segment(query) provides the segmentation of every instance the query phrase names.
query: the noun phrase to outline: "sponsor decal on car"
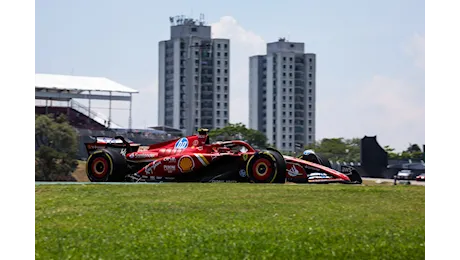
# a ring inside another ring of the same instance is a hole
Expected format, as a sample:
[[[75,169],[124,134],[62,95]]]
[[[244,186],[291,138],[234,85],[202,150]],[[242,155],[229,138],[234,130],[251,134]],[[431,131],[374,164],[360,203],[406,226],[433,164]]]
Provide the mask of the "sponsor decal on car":
[[[191,156],[187,155],[183,156],[178,160],[178,167],[179,169],[182,173],[191,171],[195,167],[194,162]]]
[[[92,144],[94,145],[89,144],[88,146],[87,144],[87,149],[91,150],[92,149],[96,149],[105,147],[105,145],[103,144],[98,144],[100,145]]]
[[[156,176],[150,176],[150,180],[160,181],[171,180],[175,180],[175,178],[174,177],[170,177]]]
[[[153,174],[153,171],[161,164],[161,160],[157,160],[155,161],[150,163],[146,166],[145,167],[145,172],[148,176],[149,175]]]
[[[242,155],[243,161],[247,161],[249,156],[248,157],[248,153],[247,155],[246,153]]]
[[[353,168],[352,168],[348,166],[341,166],[341,172],[346,174],[348,175],[352,173]]]
[[[120,152],[121,155],[126,156],[126,152],[127,152],[126,148],[122,148]]]
[[[182,138],[178,140],[175,144],[174,148],[177,149],[186,149],[188,146],[188,139],[186,137],[182,137]]]
[[[287,172],[289,176],[294,177],[299,177],[307,175],[303,167],[297,164],[288,164],[288,172]]]
[[[174,165],[164,165],[164,169],[163,167],[164,171],[165,171],[169,173],[174,173],[172,172],[176,171],[176,166]]]
[[[239,172],[239,175],[242,177],[246,177],[246,171],[243,169],[242,168]]]
[[[198,146],[199,142],[198,140],[194,140],[192,144],[194,146]]]
[[[137,153],[135,152],[128,155],[130,156],[127,156],[131,159],[148,159],[155,158],[155,154],[149,153]]]
[[[165,162],[172,163],[176,163],[176,158],[174,157],[166,157],[162,160]]]

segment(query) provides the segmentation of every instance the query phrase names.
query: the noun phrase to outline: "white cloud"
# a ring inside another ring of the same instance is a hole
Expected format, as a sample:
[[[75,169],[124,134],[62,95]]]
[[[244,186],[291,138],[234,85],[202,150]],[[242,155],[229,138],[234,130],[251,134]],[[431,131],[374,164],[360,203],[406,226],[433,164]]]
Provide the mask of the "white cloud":
[[[425,68],[425,36],[417,33],[415,33],[410,39],[407,44],[406,43],[405,49],[408,55],[410,55],[414,60],[416,66],[424,70]]]
[[[432,126],[433,122],[432,117],[432,105],[433,87],[432,83],[433,75],[432,71],[433,67],[433,41],[430,36],[422,35],[415,33],[409,41],[406,46],[406,51],[414,60],[415,65],[420,68],[426,72],[426,101],[427,105],[426,126],[427,130],[425,142],[432,143]]]
[[[319,98],[325,101],[318,103],[317,126],[318,139],[326,137],[347,137],[345,138],[369,136],[377,135],[378,141],[382,146],[389,145],[400,151],[407,148],[409,142],[413,143],[424,144],[425,122],[424,85],[415,85],[406,81],[378,75],[368,81],[356,86],[355,90],[340,96],[327,96]]]
[[[340,96],[326,96],[318,98],[324,102],[318,102],[317,127],[318,139],[326,137],[361,137],[365,135],[376,135],[381,146],[389,145],[401,151],[407,148],[409,143],[416,143],[420,145],[425,144],[425,87],[423,78],[425,66],[425,40],[423,35],[415,34],[404,45],[405,52],[414,61],[414,66],[419,68],[423,71],[419,74],[421,80],[409,81],[404,78],[400,79],[377,75],[356,86],[352,91]]]
[[[249,81],[249,57],[255,55],[265,54],[266,48],[266,43],[262,37],[252,32],[245,29],[231,16],[226,16],[221,18],[218,22],[211,24],[212,28],[212,38],[225,38],[230,39],[230,122],[234,123],[241,122],[247,125],[249,117],[248,99],[249,93],[248,87]]]

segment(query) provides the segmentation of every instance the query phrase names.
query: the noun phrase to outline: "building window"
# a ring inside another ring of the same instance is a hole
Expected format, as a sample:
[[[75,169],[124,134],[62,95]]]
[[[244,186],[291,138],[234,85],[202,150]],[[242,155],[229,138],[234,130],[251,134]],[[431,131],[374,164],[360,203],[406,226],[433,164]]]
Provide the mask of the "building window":
[[[217,73],[220,73],[220,69],[217,69]]]
[[[216,45],[218,46],[216,47],[221,48],[221,44],[220,43]]]

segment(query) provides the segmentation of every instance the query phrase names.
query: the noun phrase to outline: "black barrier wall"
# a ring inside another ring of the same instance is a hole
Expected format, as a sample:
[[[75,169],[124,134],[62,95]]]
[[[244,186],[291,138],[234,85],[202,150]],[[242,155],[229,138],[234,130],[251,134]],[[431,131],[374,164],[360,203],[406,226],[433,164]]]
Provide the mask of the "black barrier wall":
[[[381,147],[377,141],[376,136],[366,136],[361,139],[361,170],[360,174],[364,177],[385,178],[385,174],[383,173],[387,170],[388,160],[388,155],[386,151]]]

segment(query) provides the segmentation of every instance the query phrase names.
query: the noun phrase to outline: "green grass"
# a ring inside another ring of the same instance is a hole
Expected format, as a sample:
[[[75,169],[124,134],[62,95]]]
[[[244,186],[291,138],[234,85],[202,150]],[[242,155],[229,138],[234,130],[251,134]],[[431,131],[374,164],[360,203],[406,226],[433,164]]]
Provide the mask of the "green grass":
[[[36,185],[36,259],[332,259],[424,259],[425,247],[425,187],[418,186],[291,185],[218,184],[115,185]]]

